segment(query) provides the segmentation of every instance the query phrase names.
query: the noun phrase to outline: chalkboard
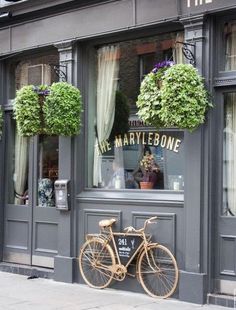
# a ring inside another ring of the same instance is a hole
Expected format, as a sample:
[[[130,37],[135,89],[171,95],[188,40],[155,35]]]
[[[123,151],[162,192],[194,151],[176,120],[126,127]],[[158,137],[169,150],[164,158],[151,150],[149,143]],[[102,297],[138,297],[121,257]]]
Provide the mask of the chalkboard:
[[[141,237],[142,236],[134,235],[115,235],[114,237],[118,253],[120,258],[121,264],[126,265],[129,260],[140,245],[141,244],[143,240]]]

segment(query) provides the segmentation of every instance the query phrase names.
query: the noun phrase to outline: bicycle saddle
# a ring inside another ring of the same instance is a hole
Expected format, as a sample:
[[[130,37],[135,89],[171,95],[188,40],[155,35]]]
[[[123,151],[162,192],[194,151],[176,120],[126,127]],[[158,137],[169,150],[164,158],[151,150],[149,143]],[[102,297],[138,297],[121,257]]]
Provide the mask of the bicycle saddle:
[[[102,220],[99,222],[99,226],[105,228],[103,227],[108,227],[112,225],[112,224],[116,222],[116,219],[112,218],[113,219],[106,219]]]

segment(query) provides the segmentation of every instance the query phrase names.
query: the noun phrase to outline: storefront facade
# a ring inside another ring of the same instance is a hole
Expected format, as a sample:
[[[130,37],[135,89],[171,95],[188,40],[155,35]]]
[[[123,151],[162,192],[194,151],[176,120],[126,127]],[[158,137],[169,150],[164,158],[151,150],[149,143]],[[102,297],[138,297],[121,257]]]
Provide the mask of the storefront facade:
[[[233,300],[223,296],[232,295],[236,284],[236,212],[234,196],[235,191],[234,146],[235,142],[234,111],[236,88],[235,62],[236,38],[236,6],[233,0],[202,0],[162,1],[139,0],[105,1],[41,1],[40,5],[30,0],[13,3],[1,0],[0,29],[0,102],[3,108],[4,124],[1,142],[1,253],[2,269],[9,265],[9,270],[15,266],[27,266],[35,269],[44,267],[51,271],[56,281],[83,283],[76,259],[86,234],[99,232],[98,221],[110,217],[118,219],[114,230],[120,231],[127,226],[141,227],[146,218],[157,215],[159,220],[151,232],[155,240],[167,246],[176,257],[180,271],[179,285],[174,297],[194,303],[206,303],[208,294],[221,293],[223,299],[217,299],[214,294],[208,297],[208,301],[233,306]],[[159,61],[173,60],[177,63],[192,62],[203,76],[214,106],[207,114],[205,123],[192,133],[174,128],[155,129],[144,125],[137,117],[136,103],[141,80]],[[83,125],[80,135],[73,137],[39,136],[24,138],[18,136],[12,115],[13,103],[17,90],[26,85],[50,84],[59,80],[65,80],[81,89],[84,104]],[[144,190],[140,188],[141,173],[139,163],[145,152],[153,154],[158,170],[152,189]],[[56,210],[53,195],[53,185],[56,179],[70,180],[70,207],[68,211]],[[128,278],[121,282],[112,284],[117,289],[143,292],[136,279]],[[188,52],[182,53],[183,43],[187,43]],[[45,187],[49,193],[45,202]]]

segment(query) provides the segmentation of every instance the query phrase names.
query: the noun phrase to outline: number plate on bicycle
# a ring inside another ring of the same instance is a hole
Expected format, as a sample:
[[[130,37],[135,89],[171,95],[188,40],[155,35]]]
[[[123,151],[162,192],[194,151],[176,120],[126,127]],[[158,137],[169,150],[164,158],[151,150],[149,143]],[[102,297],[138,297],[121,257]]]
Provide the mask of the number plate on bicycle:
[[[114,237],[118,253],[118,254],[120,258],[121,264],[126,265],[130,259],[138,249],[141,244],[143,240],[141,237],[142,236],[134,235],[114,235]]]

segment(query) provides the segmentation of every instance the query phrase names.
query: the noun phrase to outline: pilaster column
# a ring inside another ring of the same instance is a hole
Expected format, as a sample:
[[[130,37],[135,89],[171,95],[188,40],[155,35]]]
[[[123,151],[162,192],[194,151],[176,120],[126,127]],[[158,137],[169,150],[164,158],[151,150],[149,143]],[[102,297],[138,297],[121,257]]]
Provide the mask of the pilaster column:
[[[203,219],[201,218],[203,205],[204,183],[203,185],[204,153],[204,130],[203,126],[201,126],[192,133],[185,131],[185,194],[185,248],[184,257],[185,269],[180,271],[179,292],[179,296],[180,300],[189,301],[201,304],[205,302],[206,295],[205,290],[206,275],[203,273],[202,262],[203,253],[202,248],[202,227]],[[186,18],[181,20],[185,28],[185,42],[190,43],[195,45],[195,57],[196,67],[201,75],[203,71],[203,54],[204,40],[203,33],[204,19],[202,15]]]
[[[55,258],[54,263],[54,280],[71,283],[73,282],[73,264],[74,260],[73,255],[73,229],[74,199],[73,201],[74,193],[73,194],[74,186],[73,157],[73,148],[74,150],[73,139],[70,137],[65,137],[59,136],[59,179],[68,179],[70,182],[70,205],[71,209],[68,211],[59,211],[58,242],[58,254]],[[59,55],[59,62],[61,73],[59,75],[61,82],[66,75],[67,82],[73,84],[73,41],[64,41],[55,45],[58,49]]]
[[[3,192],[4,186],[4,163],[4,144],[2,136],[0,136],[0,245],[1,243],[0,252],[0,261],[2,261],[3,239],[3,235],[4,231],[3,226],[4,228],[4,198],[3,200],[4,194],[4,190]],[[2,107],[4,103],[4,99],[6,102],[6,95],[5,91],[6,87],[5,82],[7,80],[5,74],[5,68],[4,64],[1,60],[0,63],[0,104]],[[4,128],[4,123],[2,125]]]

